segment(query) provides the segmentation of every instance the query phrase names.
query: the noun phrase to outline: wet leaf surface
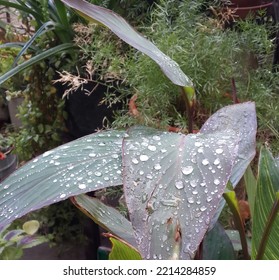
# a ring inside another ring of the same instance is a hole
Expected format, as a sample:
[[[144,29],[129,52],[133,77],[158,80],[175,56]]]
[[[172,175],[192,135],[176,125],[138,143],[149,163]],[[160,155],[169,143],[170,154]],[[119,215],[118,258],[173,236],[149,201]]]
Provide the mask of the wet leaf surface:
[[[253,129],[255,112],[253,103],[248,102],[243,104],[231,106],[222,109],[212,116],[199,134],[187,135],[159,131],[155,129],[144,127],[138,127],[132,128],[126,133],[122,131],[107,131],[93,134],[61,146],[34,159],[15,172],[0,185],[0,229],[15,219],[29,212],[76,195],[124,183],[124,189],[137,247],[145,259],[190,259],[194,257],[196,251],[216,212],[222,195],[228,181],[232,176],[232,172],[238,164],[237,172],[240,176],[240,169],[246,166],[248,159],[244,159],[244,150],[248,152],[247,157],[252,156],[253,143],[252,134],[244,137],[239,123],[235,131],[231,122],[235,121],[233,115],[237,114],[238,122],[244,121],[243,127],[247,128],[244,124],[251,119]],[[240,114],[247,115],[247,111],[251,116],[247,119]],[[237,150],[242,146],[240,155]],[[216,114],[222,119],[216,118]],[[252,144],[246,144],[251,140]]]
[[[90,135],[71,142],[49,151],[29,162],[15,172],[3,182],[0,185],[0,228],[5,225],[29,212],[68,198],[75,195],[100,189],[110,186],[122,185],[122,145],[123,131],[107,131]]]
[[[233,131],[225,131],[205,135],[201,134],[187,135],[163,132],[150,128],[138,127],[128,130],[128,137],[124,138],[123,152],[124,189],[127,203],[139,250],[145,259],[192,259],[210,223],[230,176],[233,165],[237,156],[238,138]]]
[[[114,208],[106,205],[96,198],[85,195],[79,195],[74,198],[74,203],[80,210],[84,212],[95,222],[106,230],[107,230],[133,246],[136,246],[135,237],[134,239],[133,229],[130,221],[129,221]]]
[[[202,133],[215,133],[213,132],[229,129],[227,130],[232,130],[239,135],[239,143],[238,154],[231,174],[230,181],[234,188],[243,176],[247,168],[251,161],[254,157],[256,152],[256,140],[257,124],[255,106],[254,102],[247,102],[235,105],[227,106],[221,109],[209,118],[203,126],[200,131]],[[224,198],[222,198],[218,207],[218,209],[212,221],[211,227],[213,227],[218,219],[221,212],[225,204]]]

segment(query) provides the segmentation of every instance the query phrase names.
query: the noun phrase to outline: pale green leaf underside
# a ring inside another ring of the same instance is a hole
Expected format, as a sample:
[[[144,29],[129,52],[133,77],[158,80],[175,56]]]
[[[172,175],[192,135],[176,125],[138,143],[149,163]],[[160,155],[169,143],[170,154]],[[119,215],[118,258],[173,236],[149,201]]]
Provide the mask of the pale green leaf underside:
[[[213,133],[220,130],[231,129],[239,135],[239,143],[238,154],[230,177],[230,181],[234,188],[243,176],[248,166],[254,157],[256,152],[256,139],[257,125],[255,105],[254,102],[246,102],[236,105],[227,106],[221,109],[208,119],[199,132],[204,133]],[[213,227],[215,223],[218,219],[221,212],[225,204],[224,198],[222,198],[219,205],[215,215],[212,221],[211,227]]]
[[[129,137],[125,137],[123,145],[124,154],[123,159],[124,188],[126,200],[139,251],[145,259],[192,259],[210,223],[230,176],[233,165],[237,154],[238,138],[233,131],[226,130],[209,134],[184,135],[158,131],[158,130],[138,127],[127,131]],[[177,235],[179,231],[183,233],[181,239]]]
[[[3,182],[0,185],[0,227],[6,225],[16,218],[20,217],[29,212],[68,198],[75,195],[104,188],[110,186],[122,185],[122,145],[123,131],[106,131],[87,136],[66,144],[45,153],[29,162],[15,172]]]
[[[82,208],[88,212],[95,222],[107,230],[133,246],[136,246],[135,237],[134,239],[133,229],[130,221],[129,221],[114,208],[106,205],[96,198],[90,197],[84,194],[75,197],[75,203],[77,203],[79,208]]]

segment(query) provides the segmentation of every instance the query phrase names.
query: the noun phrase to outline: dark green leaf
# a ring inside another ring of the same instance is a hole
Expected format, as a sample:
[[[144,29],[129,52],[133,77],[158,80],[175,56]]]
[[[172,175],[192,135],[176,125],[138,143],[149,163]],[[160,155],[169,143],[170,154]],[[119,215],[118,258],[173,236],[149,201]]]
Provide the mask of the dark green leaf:
[[[36,12],[35,9],[32,9],[23,3],[21,4],[16,3],[13,1],[6,1],[0,0],[0,5],[3,6],[12,8],[16,9],[20,11],[22,11],[33,16],[40,22],[41,15]]]
[[[17,64],[22,55],[25,53],[37,38],[44,33],[54,29],[56,24],[51,21],[48,22],[44,23],[35,33],[25,44],[15,59],[12,67],[15,67]]]
[[[2,44],[1,43],[0,48],[22,48],[24,47],[26,43],[20,42],[10,42]],[[28,47],[34,51],[36,51],[39,49],[33,46]]]
[[[123,133],[122,131],[107,131],[90,135],[69,143],[47,152],[31,161],[15,172],[3,182],[0,185],[0,227],[9,223],[16,218],[20,217],[29,212],[50,204],[60,201],[72,196],[91,191],[122,184],[122,175],[121,171],[122,165],[121,159],[122,157],[121,152]]]
[[[226,233],[223,227],[217,222],[213,228],[206,234],[202,244],[203,244],[203,248],[202,259],[207,260],[234,260],[235,258],[235,254],[234,249],[232,243],[230,239]]]
[[[226,230],[226,233],[227,235],[230,239],[234,248],[234,251],[237,252],[242,250],[242,247],[239,232],[236,230]],[[246,237],[246,241],[247,241],[249,255],[251,255],[251,239]]]

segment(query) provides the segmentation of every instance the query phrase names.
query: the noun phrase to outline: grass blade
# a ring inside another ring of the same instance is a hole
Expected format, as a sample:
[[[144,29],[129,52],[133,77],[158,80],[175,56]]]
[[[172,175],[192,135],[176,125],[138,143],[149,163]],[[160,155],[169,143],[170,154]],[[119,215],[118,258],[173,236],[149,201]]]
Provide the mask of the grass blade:
[[[9,71],[0,77],[0,84],[4,83],[7,80],[18,73],[35,64],[47,58],[57,54],[64,51],[72,50],[74,47],[74,45],[70,43],[66,43],[61,45],[60,45],[47,50],[33,57],[19,65]]]

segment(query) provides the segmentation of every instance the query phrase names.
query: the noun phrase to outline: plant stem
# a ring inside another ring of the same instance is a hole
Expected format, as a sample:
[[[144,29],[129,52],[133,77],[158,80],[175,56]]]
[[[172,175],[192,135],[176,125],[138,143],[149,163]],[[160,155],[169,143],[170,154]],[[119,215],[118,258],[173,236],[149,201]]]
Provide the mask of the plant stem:
[[[182,97],[184,101],[186,107],[188,123],[188,129],[189,133],[193,133],[193,120],[194,108],[194,104],[190,101],[186,92],[184,88],[182,87],[181,86]]]
[[[264,230],[263,235],[261,239],[258,251],[256,258],[256,260],[260,260],[263,258],[267,242],[274,222],[276,217],[279,210],[279,192],[276,193],[276,198],[270,213]]]
[[[236,227],[239,232],[242,248],[244,259],[248,260],[250,259],[250,255],[249,255],[247,242],[244,228],[243,223],[239,210],[239,208],[237,200],[235,196],[235,192],[233,191],[230,192],[222,194],[227,203],[229,207],[232,212],[234,221]]]
[[[237,92],[236,87],[235,80],[236,79],[232,78],[232,95],[233,103],[235,104],[239,103],[239,101],[237,97]]]

